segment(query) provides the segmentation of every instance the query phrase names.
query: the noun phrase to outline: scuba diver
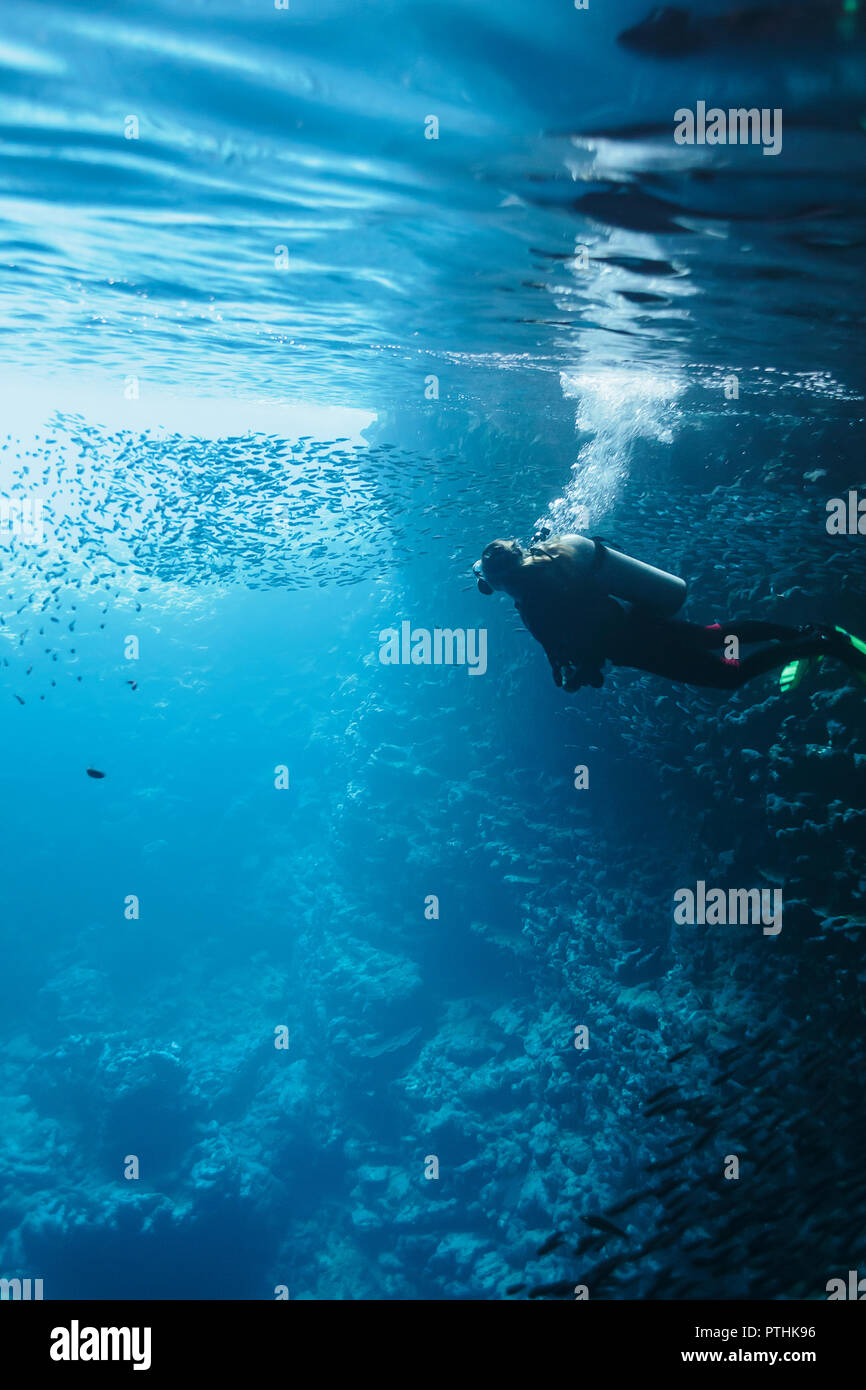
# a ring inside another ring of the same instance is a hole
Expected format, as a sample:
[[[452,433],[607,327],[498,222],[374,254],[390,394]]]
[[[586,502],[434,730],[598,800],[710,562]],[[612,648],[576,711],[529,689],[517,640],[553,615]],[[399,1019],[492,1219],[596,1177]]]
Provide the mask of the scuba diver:
[[[748,619],[702,625],[673,617],[687,596],[684,580],[634,559],[602,540],[578,535],[551,536],[547,529],[534,536],[527,551],[515,540],[493,540],[473,569],[480,592],[490,595],[497,590],[510,595],[527,629],[545,649],[556,685],[571,693],[585,685],[602,687],[604,663],[630,667],[686,684],[731,691],[762,674],[781,667],[781,689],[794,689],[816,662],[828,656],[842,661],[866,680],[866,644],[839,628],[811,625],[798,627]],[[742,658],[724,655],[725,650],[739,650],[739,645],[765,644]]]

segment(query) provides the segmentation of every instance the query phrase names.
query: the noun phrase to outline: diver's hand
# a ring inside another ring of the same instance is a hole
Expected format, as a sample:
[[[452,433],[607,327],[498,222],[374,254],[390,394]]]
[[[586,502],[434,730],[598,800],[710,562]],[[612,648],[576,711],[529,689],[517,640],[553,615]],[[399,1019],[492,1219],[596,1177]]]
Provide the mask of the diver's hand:
[[[595,688],[600,688],[603,684],[603,674],[599,668],[592,669],[570,665],[562,669],[565,677],[561,686],[569,693],[574,693],[585,685],[589,685]]]
[[[573,693],[579,690],[584,683],[581,678],[581,673],[579,669],[571,666],[567,670],[567,674],[563,684],[564,690],[569,693]]]

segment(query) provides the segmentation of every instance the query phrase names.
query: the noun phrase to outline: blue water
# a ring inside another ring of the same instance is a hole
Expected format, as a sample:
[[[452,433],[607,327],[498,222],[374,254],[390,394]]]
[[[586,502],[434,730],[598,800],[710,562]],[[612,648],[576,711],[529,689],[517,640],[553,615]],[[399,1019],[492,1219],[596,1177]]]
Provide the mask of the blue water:
[[[567,1296],[583,1280],[593,1297],[823,1297],[827,1279],[863,1263],[863,766],[863,690],[830,662],[784,700],[770,676],[727,698],[625,670],[569,698],[506,601],[477,594],[470,567],[492,537],[584,527],[690,579],[689,618],[707,623],[734,615],[866,626],[863,538],[827,534],[826,501],[863,491],[864,54],[857,7],[815,35],[796,8],[779,30],[731,42],[719,17],[696,53],[665,57],[618,41],[649,12],[646,0],[576,9],[529,0],[461,0],[460,5],[332,0],[89,3],[31,0],[0,17],[0,315],[5,365],[0,470],[5,505],[41,505],[40,530],[0,527],[3,818],[0,1277],[42,1278],[47,1298],[438,1299]],[[785,889],[785,929],[675,926],[673,893],[694,882]],[[784,150],[674,145],[673,110],[698,102],[783,109]],[[402,623],[487,630],[487,669],[382,665],[379,633]],[[609,1217],[621,1236],[586,1222],[649,1186],[672,1185]],[[652,1094],[674,1084],[677,1108],[653,1114]],[[718,0],[691,13],[729,17],[737,6]],[[729,1154],[741,1157],[737,1183],[720,1176]]]

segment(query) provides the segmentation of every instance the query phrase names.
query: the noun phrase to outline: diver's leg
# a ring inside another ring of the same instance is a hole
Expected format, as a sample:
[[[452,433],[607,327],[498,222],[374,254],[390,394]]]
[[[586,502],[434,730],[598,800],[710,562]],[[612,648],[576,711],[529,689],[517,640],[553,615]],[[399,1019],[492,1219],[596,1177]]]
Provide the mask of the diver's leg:
[[[710,649],[723,647],[728,638],[732,636],[747,644],[772,641],[793,640],[805,635],[802,628],[765,621],[746,619],[731,619],[725,624],[715,623],[699,630],[703,635],[700,644]]]
[[[617,640],[609,645],[606,655],[614,664],[633,668],[677,682],[720,689],[735,689],[740,683],[737,662],[724,659],[708,649],[709,641],[706,630],[700,625],[679,620],[655,621],[651,623],[633,621],[617,634]]]
[[[760,642],[794,640],[806,635],[802,628],[767,621],[743,619],[733,621],[729,628],[729,633],[747,644]]]
[[[605,654],[614,665],[630,667],[674,681],[716,688],[733,689],[739,682],[736,675],[737,663],[727,661],[707,649],[721,644],[717,633],[695,623],[680,619],[661,619],[656,615],[633,608],[622,626],[613,634],[606,647]]]
[[[843,638],[835,640],[820,635],[775,642],[739,660],[723,658],[694,646],[687,641],[670,641],[657,651],[633,651],[625,660],[621,652],[618,664],[628,665],[671,680],[699,687],[732,690],[737,689],[756,677],[800,659],[818,656],[830,656],[841,660],[857,671],[866,671],[866,656],[855,649]]]
[[[670,647],[664,651],[652,656],[644,655],[641,660],[627,663],[651,674],[655,674],[676,682],[700,687],[731,690],[738,688],[743,682],[739,662],[725,659],[704,650],[694,648],[688,649]]]
[[[866,656],[844,638],[834,633],[825,633],[821,635],[802,637],[789,641],[784,641],[750,654],[739,663],[741,683],[791,662],[810,657],[831,657],[839,660],[858,673],[866,672]]]

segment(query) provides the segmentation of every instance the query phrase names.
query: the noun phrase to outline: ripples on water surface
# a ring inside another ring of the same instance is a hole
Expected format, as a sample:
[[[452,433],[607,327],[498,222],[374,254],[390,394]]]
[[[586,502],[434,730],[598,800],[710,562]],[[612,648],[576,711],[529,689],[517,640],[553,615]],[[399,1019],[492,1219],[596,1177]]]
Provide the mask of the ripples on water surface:
[[[796,988],[807,946],[779,969],[704,941],[698,954],[669,940],[669,894],[697,876],[778,881],[823,921],[854,912],[858,798],[847,779],[856,755],[839,708],[804,735],[815,761],[791,782],[778,705],[742,695],[726,707],[628,675],[601,696],[565,704],[501,605],[480,609],[469,566],[490,536],[588,523],[690,576],[697,618],[739,610],[858,621],[865,585],[862,549],[834,544],[823,529],[825,499],[861,485],[864,50],[857,6],[789,5],[784,20],[733,20],[734,5],[695,6],[687,30],[650,25],[638,0],[576,9],[529,0],[421,4],[294,0],[286,12],[258,0],[107,4],[32,0],[0,18],[0,329],[6,354],[1,478],[8,497],[44,501],[41,543],[1,533],[7,806],[13,808],[5,914],[15,927],[3,987],[13,1038],[6,1157],[18,1176],[0,1251],[6,1264],[51,1280],[51,1295],[266,1297],[282,1281],[299,1297],[501,1297],[506,1286],[580,1275],[567,1251],[535,1257],[544,1235],[627,1193],[663,1144],[658,1132],[632,1142],[633,1106],[668,1079],[663,1056],[694,1047],[688,1083],[705,1095],[716,1050],[754,1040],[760,1018],[791,1034],[840,992],[857,1004],[843,948],[819,948],[820,999]],[[711,1295],[789,1296],[809,1283],[786,1243],[801,1219],[793,1196],[766,1269],[758,1198],[714,1267],[650,1254],[603,1294]],[[441,671],[382,683],[375,634],[404,616],[432,624],[490,625],[493,658],[484,682]],[[784,152],[673,144],[673,111],[696,103],[783,109]],[[607,1048],[575,1101],[564,1078],[575,1016],[596,1018]],[[815,1268],[856,1262],[829,1205],[813,1235]],[[811,1083],[780,1057],[774,1092],[792,1134]],[[462,1173],[434,1211],[416,1165],[438,1149]],[[575,806],[568,770],[591,746],[599,760],[593,812]],[[141,1196],[117,1191],[117,1157],[140,1146],[150,1157]],[[293,1025],[291,1065],[275,1077],[267,1038],[280,1021]],[[274,818],[270,768],[292,765],[292,808]],[[54,1206],[56,1145],[68,1152],[69,1210]],[[425,922],[418,902],[434,891],[450,904],[442,922]],[[134,891],[149,905],[135,932],[117,907]],[[133,690],[123,644],[142,639]],[[652,1221],[639,1207],[630,1239],[649,1240]],[[822,939],[807,914],[787,940]],[[857,1151],[859,1130],[845,1126],[834,1151]],[[838,1055],[862,1042],[844,1017]]]
[[[821,365],[842,368],[856,341],[851,301],[862,239],[862,48],[859,43],[793,44],[774,55],[764,43],[667,62],[627,51],[615,38],[645,11],[631,2],[583,13],[554,5],[540,22],[534,3],[344,5],[296,2],[287,14],[258,3],[92,5],[72,3],[6,7],[3,49],[4,252],[11,263],[3,318],[20,366],[117,374],[120,365],[166,382],[360,404],[414,390],[425,369],[563,370],[577,363],[681,365],[699,360],[804,368],[820,351]],[[784,158],[759,158],[755,148],[676,147],[670,135],[677,95],[784,108]],[[593,272],[576,272],[571,258],[576,241],[589,247]],[[273,269],[277,245],[288,246],[290,269]],[[439,117],[440,139],[423,138],[428,114]],[[123,139],[129,116],[139,121],[139,140]]]

